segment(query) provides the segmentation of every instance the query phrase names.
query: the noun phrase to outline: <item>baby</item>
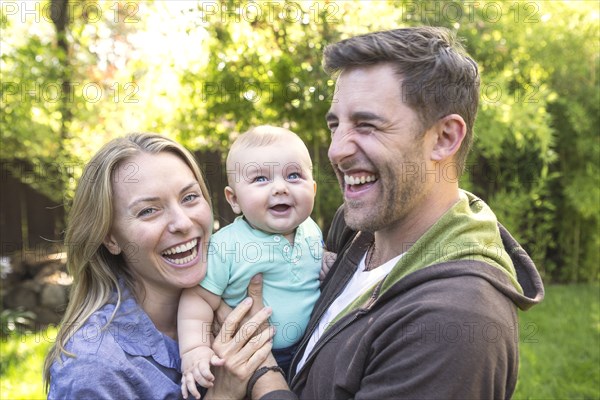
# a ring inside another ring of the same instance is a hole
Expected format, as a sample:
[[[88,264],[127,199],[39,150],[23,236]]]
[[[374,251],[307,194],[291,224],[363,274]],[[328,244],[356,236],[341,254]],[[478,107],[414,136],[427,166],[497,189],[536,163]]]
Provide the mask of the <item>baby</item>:
[[[305,144],[295,133],[283,128],[268,126],[259,126],[241,135],[231,146],[226,162],[228,185],[225,189],[226,198],[235,213],[240,214],[235,221],[212,236],[208,251],[208,272],[200,286],[184,290],[181,298],[178,316],[178,336],[184,376],[198,371],[203,378],[197,380],[203,387],[211,387],[214,377],[210,371],[210,364],[218,365],[222,362],[211,349],[211,327],[214,313],[222,299],[233,308],[247,296],[246,289],[251,278],[258,273],[262,273],[264,303],[272,308],[271,324],[277,328],[273,344],[273,353],[280,367],[287,371],[297,344],[302,337],[314,305],[319,295],[319,278],[322,254],[322,234],[316,223],[309,217],[313,209],[316,185],[312,175],[312,162]],[[187,395],[184,383],[182,390]]]

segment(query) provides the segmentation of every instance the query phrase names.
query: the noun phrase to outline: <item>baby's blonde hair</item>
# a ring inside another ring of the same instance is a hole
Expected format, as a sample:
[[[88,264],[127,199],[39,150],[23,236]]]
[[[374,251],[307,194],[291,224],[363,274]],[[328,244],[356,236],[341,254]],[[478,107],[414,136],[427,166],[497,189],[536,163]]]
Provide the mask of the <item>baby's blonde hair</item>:
[[[312,161],[308,149],[300,137],[295,133],[288,129],[269,125],[261,125],[250,129],[239,136],[233,143],[229,150],[226,162],[228,183],[231,187],[234,181],[234,176],[237,170],[234,165],[238,154],[242,150],[251,148],[264,147],[274,143],[287,141],[287,143],[294,142],[298,145],[305,151],[307,160],[312,171]]]

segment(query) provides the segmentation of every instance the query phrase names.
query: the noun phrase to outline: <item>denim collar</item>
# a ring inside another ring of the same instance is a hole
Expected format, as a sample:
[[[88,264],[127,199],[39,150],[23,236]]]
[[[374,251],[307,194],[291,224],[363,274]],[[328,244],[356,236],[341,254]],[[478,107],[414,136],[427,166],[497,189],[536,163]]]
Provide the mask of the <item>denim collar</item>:
[[[122,302],[111,323],[107,329],[111,330],[115,340],[123,350],[125,352],[133,356],[138,356],[151,357],[159,364],[165,367],[170,368],[180,369],[180,360],[177,341],[159,331],[146,313],[139,305],[134,297],[124,284],[120,279],[119,283],[122,293]],[[116,290],[111,300],[110,305],[114,308],[116,304]]]

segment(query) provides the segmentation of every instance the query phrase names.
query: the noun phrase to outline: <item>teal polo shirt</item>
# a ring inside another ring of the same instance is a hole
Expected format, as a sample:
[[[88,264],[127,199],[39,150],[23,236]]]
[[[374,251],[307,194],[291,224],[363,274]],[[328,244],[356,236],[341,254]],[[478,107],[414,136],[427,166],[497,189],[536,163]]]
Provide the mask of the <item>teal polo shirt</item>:
[[[247,289],[250,279],[259,272],[263,274],[263,292],[264,304],[272,307],[271,324],[277,328],[273,347],[279,349],[288,347],[298,342],[303,336],[313,307],[319,296],[319,273],[321,268],[322,248],[322,234],[317,224],[310,217],[297,228],[293,246],[283,235],[268,233],[252,228],[241,215],[231,224],[223,228],[212,236],[208,249],[207,275],[201,283],[202,287],[219,296],[231,307],[237,306],[247,295]]]

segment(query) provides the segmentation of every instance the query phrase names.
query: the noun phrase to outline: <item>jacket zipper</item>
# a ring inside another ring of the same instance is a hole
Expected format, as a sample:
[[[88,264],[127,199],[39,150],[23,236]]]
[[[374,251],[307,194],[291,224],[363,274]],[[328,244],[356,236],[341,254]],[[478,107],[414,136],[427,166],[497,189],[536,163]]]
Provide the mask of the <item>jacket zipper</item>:
[[[326,330],[323,336],[319,339],[302,367],[294,377],[290,384],[292,388],[307,366],[312,360],[324,345],[328,343],[331,339],[346,327],[371,311],[371,307],[377,299],[386,277],[384,277],[378,284],[369,298],[362,307],[338,321],[334,326]],[[302,342],[302,346],[298,347],[301,349],[311,336],[306,335],[305,339]],[[296,364],[292,363],[292,368],[294,368]],[[330,307],[329,303],[326,309]],[[322,317],[322,313],[319,319]]]

